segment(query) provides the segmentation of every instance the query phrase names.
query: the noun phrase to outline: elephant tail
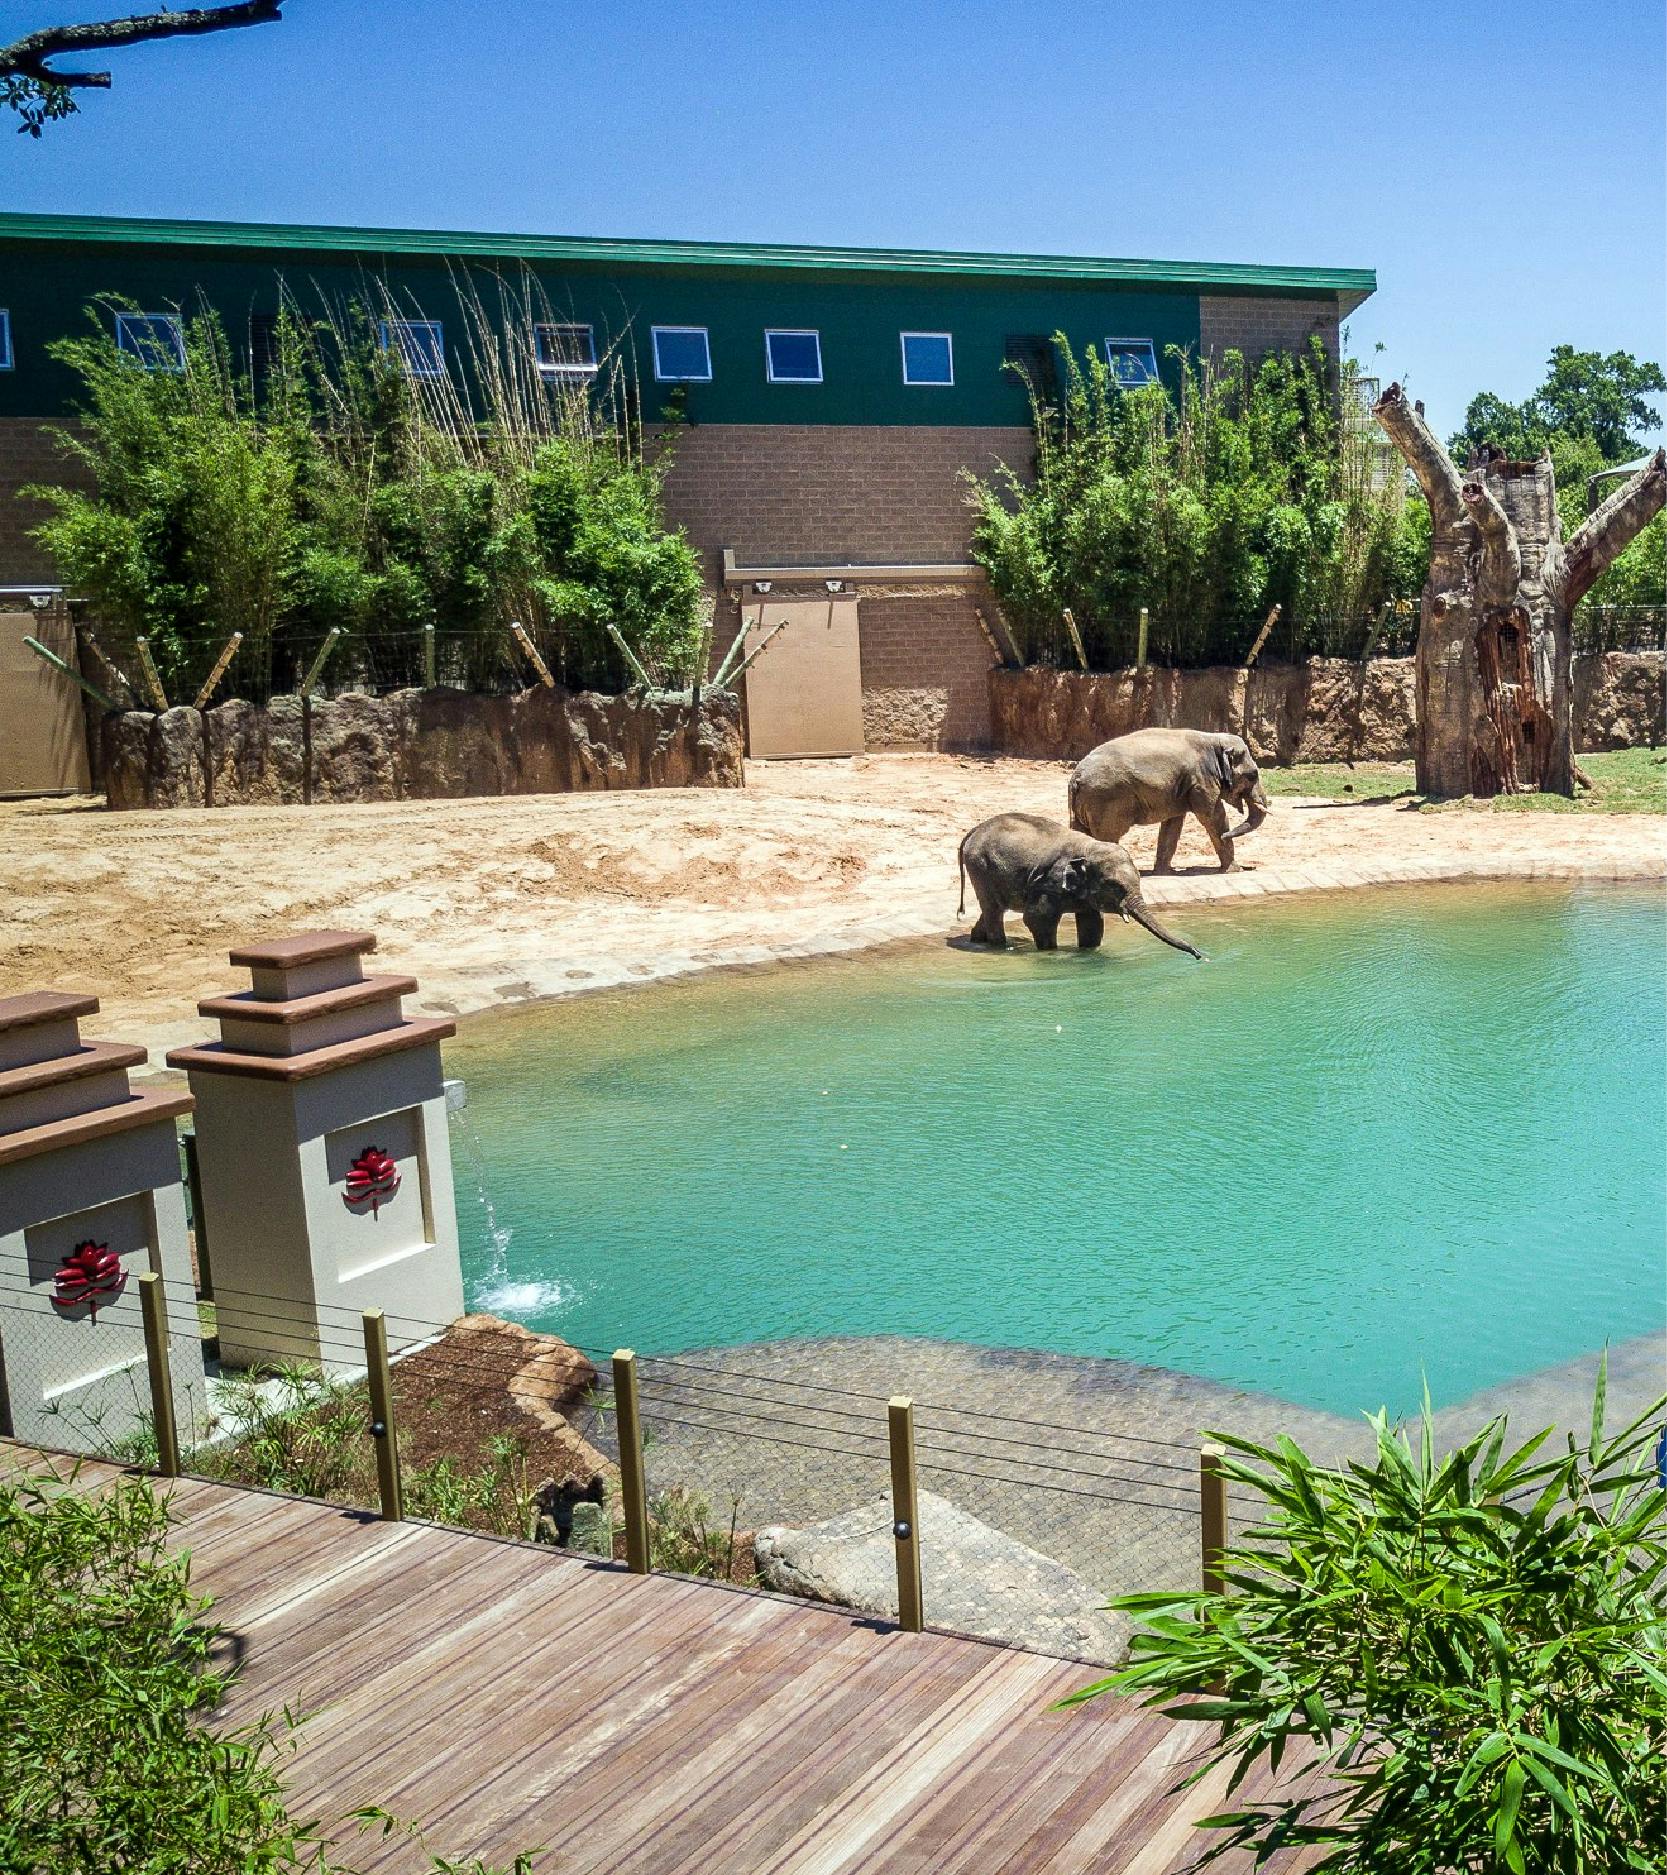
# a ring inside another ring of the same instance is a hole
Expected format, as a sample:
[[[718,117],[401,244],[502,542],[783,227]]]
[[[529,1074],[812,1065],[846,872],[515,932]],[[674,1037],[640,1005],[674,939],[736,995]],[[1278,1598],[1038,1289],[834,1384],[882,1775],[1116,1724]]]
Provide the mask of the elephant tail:
[[[965,894],[966,870],[964,854],[966,841],[964,837],[958,849],[958,866],[960,885],[960,893],[957,910],[957,916],[963,915],[965,911]]]
[[[1073,770],[1068,786],[1069,823],[1074,830],[1086,833],[1090,831],[1082,816],[1080,805],[1080,786],[1078,774]]]

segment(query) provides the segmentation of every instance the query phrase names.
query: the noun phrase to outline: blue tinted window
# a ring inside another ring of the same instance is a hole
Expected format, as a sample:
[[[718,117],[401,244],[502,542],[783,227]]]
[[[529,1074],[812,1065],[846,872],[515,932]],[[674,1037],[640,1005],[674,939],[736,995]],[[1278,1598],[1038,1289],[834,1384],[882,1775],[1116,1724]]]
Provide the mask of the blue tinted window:
[[[119,350],[134,359],[146,369],[179,373],[185,369],[185,352],[180,322],[177,316],[170,314],[117,313],[116,318],[116,339]]]
[[[380,337],[383,350],[394,352],[413,377],[440,378],[445,370],[442,322],[423,320],[393,320],[380,322]]]
[[[770,382],[819,383],[822,379],[819,334],[815,331],[772,330],[766,332],[767,374]]]
[[[537,365],[545,374],[589,373],[597,369],[593,327],[589,325],[539,323],[534,328]]]
[[[0,369],[12,369],[14,363],[9,312],[0,308]]]
[[[1107,359],[1114,382],[1125,388],[1135,388],[1157,381],[1158,371],[1153,342],[1145,339],[1108,339],[1106,343]]]
[[[950,334],[905,332],[901,335],[904,383],[910,385],[947,386],[953,383],[952,339]]]
[[[707,330],[702,327],[656,327],[652,329],[655,375],[658,380],[667,382],[711,380],[712,372]]]

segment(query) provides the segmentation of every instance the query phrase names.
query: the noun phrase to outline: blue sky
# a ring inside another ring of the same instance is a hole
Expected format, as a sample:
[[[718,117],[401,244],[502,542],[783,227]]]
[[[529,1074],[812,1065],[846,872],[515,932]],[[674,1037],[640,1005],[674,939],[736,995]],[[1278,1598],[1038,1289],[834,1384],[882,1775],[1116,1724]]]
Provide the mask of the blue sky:
[[[557,0],[289,0],[282,25],[113,54],[116,87],[38,143],[0,131],[0,206],[16,209],[1375,266],[1381,290],[1353,320],[1355,351],[1408,382],[1446,430],[1477,388],[1525,396],[1555,342],[1664,356],[1663,9],[1659,0],[1510,0],[1509,5],[1192,0],[1192,4],[867,0],[662,0],[658,5]],[[134,9],[124,0],[0,0],[0,33]]]

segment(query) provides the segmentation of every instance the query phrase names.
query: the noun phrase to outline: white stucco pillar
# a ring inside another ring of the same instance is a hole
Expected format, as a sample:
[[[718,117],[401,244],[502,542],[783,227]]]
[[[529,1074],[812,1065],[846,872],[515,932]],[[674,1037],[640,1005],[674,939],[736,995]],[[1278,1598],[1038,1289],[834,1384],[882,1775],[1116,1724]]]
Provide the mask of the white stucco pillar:
[[[151,1403],[137,1278],[148,1270],[160,1274],[165,1288],[176,1423],[186,1446],[205,1424],[204,1375],[175,1121],[194,1104],[183,1089],[133,1091],[127,1074],[147,1059],[142,1046],[82,1040],[78,1023],[99,1008],[93,996],[38,992],[0,999],[0,1432],[49,1448],[105,1452],[149,1418]]]
[[[169,1064],[186,1070],[197,1105],[196,1126],[204,1215],[211,1246],[221,1360],[230,1365],[304,1361],[343,1371],[363,1365],[358,1312],[372,1306],[388,1313],[390,1346],[409,1346],[460,1315],[464,1306],[439,1042],[456,1031],[452,1021],[405,1018],[400,1000],[418,987],[410,976],[364,974],[363,958],[376,944],[370,932],[316,931],[240,948],[229,959],[251,972],[251,987],[208,998],[197,1007],[219,1023],[219,1038],[171,1052]]]

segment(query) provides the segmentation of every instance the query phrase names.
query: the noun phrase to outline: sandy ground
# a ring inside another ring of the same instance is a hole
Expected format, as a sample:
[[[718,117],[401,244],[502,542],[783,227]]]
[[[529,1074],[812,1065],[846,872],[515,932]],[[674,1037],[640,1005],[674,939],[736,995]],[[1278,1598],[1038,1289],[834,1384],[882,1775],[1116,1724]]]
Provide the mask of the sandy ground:
[[[420,978],[419,1010],[450,1013],[778,953],[837,948],[957,928],[955,852],[961,835],[985,815],[1013,808],[1064,816],[1066,764],[924,755],[749,765],[745,792],[667,791],[370,805],[108,813],[95,801],[0,803],[0,995],[44,987],[97,993],[104,1004],[92,1032],[163,1048],[202,1037],[194,1002],[237,983],[225,952],[251,938],[322,926],[366,927],[378,933],[381,962]],[[1614,877],[1667,876],[1667,821],[1649,816],[1417,814],[1400,802],[1281,800],[1246,852],[1247,870],[1223,880],[1198,830],[1189,824],[1177,878],[1151,882],[1151,900],[1352,885],[1401,878],[1534,873]],[[1140,829],[1128,842],[1142,865],[1151,864],[1155,829]]]

